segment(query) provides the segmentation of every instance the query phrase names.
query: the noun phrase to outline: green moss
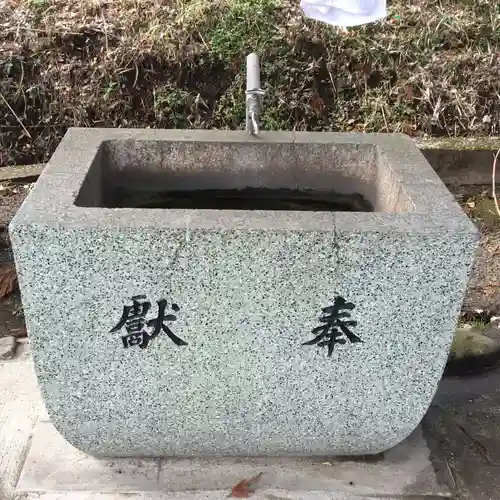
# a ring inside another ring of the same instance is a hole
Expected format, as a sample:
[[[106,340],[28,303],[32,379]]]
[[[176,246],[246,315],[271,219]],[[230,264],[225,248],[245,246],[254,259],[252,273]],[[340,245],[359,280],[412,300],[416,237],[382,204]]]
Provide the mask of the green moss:
[[[34,18],[34,25],[37,26],[42,18],[43,14],[50,8],[51,4],[50,0],[28,0],[27,5],[33,14]]]
[[[475,205],[469,208],[469,214],[473,219],[481,221],[485,226],[489,228],[494,229],[500,228],[500,218],[496,210],[495,204],[493,199],[487,196],[478,196],[473,200]]]
[[[457,327],[445,371],[445,375],[452,376],[478,375],[494,368],[500,363],[500,345],[494,340],[484,335],[482,329],[474,327],[458,328]]]
[[[500,346],[492,339],[482,334],[482,330],[476,326],[471,328],[457,328],[453,341],[451,349],[450,356],[455,359],[463,359],[464,357],[475,356],[481,356],[489,354],[500,349]]]
[[[465,150],[486,150],[497,151],[500,147],[500,138],[490,137],[476,137],[472,138],[462,137],[448,137],[446,138],[423,140],[422,143],[422,149]]]
[[[241,129],[245,127],[246,112],[245,103],[245,75],[243,71],[239,71],[235,76],[233,81],[226,91],[221,96],[218,100],[214,110],[213,118],[218,128]]]
[[[277,23],[276,15],[277,4],[275,0],[235,0],[229,4],[221,14],[220,20],[213,28],[209,29],[207,34],[212,47],[212,56],[218,57],[229,65],[234,60],[240,58],[244,54],[254,51],[261,52],[276,36]]]
[[[180,89],[166,86],[160,87],[154,91],[154,110],[156,118],[159,122],[167,122],[176,128],[189,128],[189,111],[192,107],[196,97],[190,92]]]

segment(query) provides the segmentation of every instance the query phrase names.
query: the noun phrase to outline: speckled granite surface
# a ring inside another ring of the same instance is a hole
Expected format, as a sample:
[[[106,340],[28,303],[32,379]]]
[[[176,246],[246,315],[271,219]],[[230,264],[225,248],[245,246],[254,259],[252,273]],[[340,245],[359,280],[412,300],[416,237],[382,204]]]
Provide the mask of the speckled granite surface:
[[[475,229],[413,144],[405,136],[314,133],[267,133],[255,141],[238,132],[105,130],[74,129],[69,132],[11,224],[10,230],[38,379],[52,422],[67,440],[84,451],[99,456],[286,455],[362,454],[382,452],[404,439],[420,422],[435,392],[447,356],[477,242]],[[101,208],[116,183],[155,185],[162,182],[171,187],[239,188],[244,186],[352,190],[363,193],[376,206],[374,213],[351,213],[130,209]]]

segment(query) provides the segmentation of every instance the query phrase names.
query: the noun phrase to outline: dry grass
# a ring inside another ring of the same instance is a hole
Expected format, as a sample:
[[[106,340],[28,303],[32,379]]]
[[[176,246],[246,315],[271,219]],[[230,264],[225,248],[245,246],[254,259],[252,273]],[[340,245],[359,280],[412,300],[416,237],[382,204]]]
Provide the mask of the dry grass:
[[[18,285],[17,281],[17,277],[15,268],[13,264],[3,264],[0,268],[0,300],[8,296],[16,290]]]
[[[268,129],[399,131],[415,135],[428,134],[449,136],[500,133],[500,3],[496,0],[393,0],[388,20],[343,32],[303,18],[297,0],[82,0],[76,3],[65,0],[0,0],[0,164],[45,162],[68,126],[223,128],[242,128],[244,123],[244,55],[254,49],[262,58],[263,82],[267,92],[262,126]]]

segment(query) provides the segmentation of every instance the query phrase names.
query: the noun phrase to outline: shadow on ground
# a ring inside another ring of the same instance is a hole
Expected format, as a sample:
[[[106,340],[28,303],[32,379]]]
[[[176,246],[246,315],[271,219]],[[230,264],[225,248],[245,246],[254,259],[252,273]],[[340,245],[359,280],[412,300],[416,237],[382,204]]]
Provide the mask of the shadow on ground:
[[[500,493],[500,370],[480,377],[468,378],[444,378],[441,382],[437,393],[423,423],[425,436],[434,455],[434,464],[440,479],[448,484],[451,490],[456,492],[456,500],[498,500]]]

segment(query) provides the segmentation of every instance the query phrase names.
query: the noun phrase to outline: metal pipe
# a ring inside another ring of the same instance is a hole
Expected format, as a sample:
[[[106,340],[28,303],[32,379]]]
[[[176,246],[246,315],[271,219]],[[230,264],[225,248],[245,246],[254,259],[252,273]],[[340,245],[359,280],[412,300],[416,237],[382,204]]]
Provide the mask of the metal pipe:
[[[247,91],[261,88],[260,75],[260,69],[259,58],[256,53],[252,53],[247,56],[246,62],[247,61],[246,86]]]
[[[245,94],[246,100],[246,130],[252,135],[258,135],[260,131],[260,122],[259,124],[261,105],[262,107],[262,98],[265,92],[261,89],[260,74],[260,69],[259,58],[256,53],[252,53],[247,56],[246,81],[246,90]]]

